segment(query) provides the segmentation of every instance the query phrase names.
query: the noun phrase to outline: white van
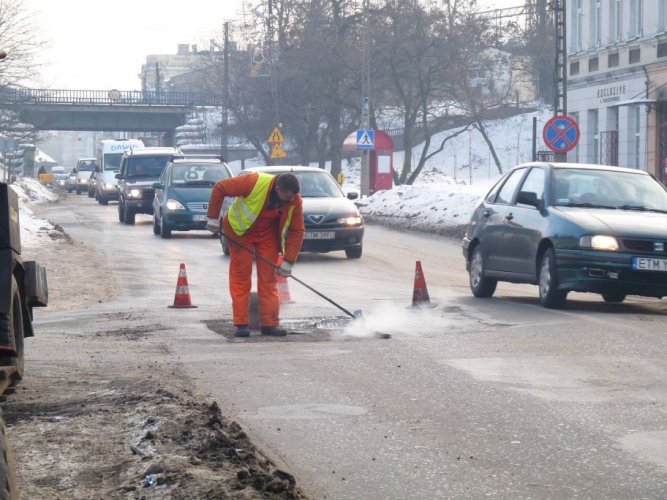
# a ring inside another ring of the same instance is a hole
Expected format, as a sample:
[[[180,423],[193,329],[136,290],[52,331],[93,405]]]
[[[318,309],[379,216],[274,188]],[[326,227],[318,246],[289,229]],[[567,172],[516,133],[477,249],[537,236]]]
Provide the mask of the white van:
[[[98,162],[98,169],[95,176],[95,197],[100,204],[107,205],[109,201],[118,199],[117,182],[115,175],[118,171],[121,158],[124,152],[130,150],[144,148],[144,144],[141,140],[135,139],[110,139],[108,140],[101,140],[98,145],[98,150],[97,154]]]

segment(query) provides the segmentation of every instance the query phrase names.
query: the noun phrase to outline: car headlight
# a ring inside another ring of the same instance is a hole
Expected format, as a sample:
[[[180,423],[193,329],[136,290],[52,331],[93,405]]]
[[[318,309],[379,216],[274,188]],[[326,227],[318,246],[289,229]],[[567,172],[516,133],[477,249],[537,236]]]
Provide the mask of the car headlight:
[[[87,184],[88,183],[88,179],[79,179],[79,182],[83,184]]]
[[[617,251],[619,247],[618,242],[616,238],[612,236],[602,235],[587,235],[581,237],[580,240],[579,245],[584,248],[590,248],[595,250],[608,251]]]
[[[131,189],[129,192],[129,196],[135,198],[140,198],[142,195],[142,190],[138,189]]]
[[[115,187],[114,184],[109,183],[105,183],[105,189],[113,189]]]
[[[168,199],[166,206],[168,210],[182,210],[186,208],[178,201],[174,199]]]
[[[356,215],[358,216],[344,217],[337,219],[337,222],[341,224],[353,226],[351,225],[359,225],[362,223],[362,219],[360,215]]]

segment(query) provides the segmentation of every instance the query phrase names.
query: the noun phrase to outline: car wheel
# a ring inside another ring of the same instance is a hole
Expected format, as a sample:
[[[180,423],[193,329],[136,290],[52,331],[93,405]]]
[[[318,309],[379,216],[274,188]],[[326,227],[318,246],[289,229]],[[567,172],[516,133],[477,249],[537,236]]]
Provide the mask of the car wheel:
[[[154,214],[153,221],[153,232],[155,235],[159,235],[160,233],[160,229],[159,222],[157,218],[157,215]]]
[[[361,246],[345,250],[346,256],[347,258],[352,259],[357,259],[361,258],[363,249],[364,248],[360,245]]]
[[[160,218],[160,234],[161,238],[165,239],[171,237],[171,229],[167,223],[165,222],[164,218]]]
[[[119,201],[118,208],[118,216],[119,222],[124,223],[125,221],[125,217],[124,219],[125,213],[124,204],[120,202]]]
[[[88,190],[88,196],[89,198],[93,198],[94,196],[94,192],[90,190]]]
[[[230,253],[227,239],[221,234],[219,235],[223,254],[228,257]]]
[[[77,195],[80,195],[81,194],[81,190],[77,187],[76,192]]]
[[[624,301],[626,297],[626,294],[619,292],[612,292],[608,293],[602,294],[602,297],[605,302],[612,303],[620,303]]]
[[[562,307],[566,300],[568,292],[563,290],[558,290],[558,279],[555,254],[552,248],[548,248],[542,256],[539,274],[539,288],[540,302],[543,307],[548,308],[557,309]]]
[[[109,200],[103,197],[99,197],[99,200],[98,200],[100,204],[105,206],[108,205]]]
[[[135,221],[135,214],[133,210],[126,205],[124,207],[124,216],[123,216],[125,224],[132,225],[134,225]]]
[[[497,279],[486,278],[484,275],[484,263],[480,245],[477,245],[473,250],[469,268],[469,283],[473,295],[478,298],[487,298],[493,295],[497,286]]]

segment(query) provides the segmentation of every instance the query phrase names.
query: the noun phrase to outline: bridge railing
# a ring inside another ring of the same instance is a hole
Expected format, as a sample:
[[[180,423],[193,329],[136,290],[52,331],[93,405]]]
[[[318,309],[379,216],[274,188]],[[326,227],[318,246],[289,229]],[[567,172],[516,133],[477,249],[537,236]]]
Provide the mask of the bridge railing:
[[[41,103],[46,104],[122,105],[143,106],[220,106],[222,101],[216,96],[211,94],[188,92],[125,91],[113,90],[108,91],[100,90],[69,90],[35,89],[16,87],[0,87],[0,103],[11,104]]]

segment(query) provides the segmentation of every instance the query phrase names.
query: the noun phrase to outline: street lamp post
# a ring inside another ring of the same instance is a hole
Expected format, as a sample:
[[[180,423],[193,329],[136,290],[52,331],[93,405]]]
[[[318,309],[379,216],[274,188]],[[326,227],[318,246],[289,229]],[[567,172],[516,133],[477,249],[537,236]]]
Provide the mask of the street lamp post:
[[[370,91],[370,73],[369,52],[368,29],[368,0],[364,0],[364,24],[362,45],[362,79],[361,83],[362,103],[362,128],[367,131],[370,126],[370,118],[369,113],[370,101],[369,97]],[[360,188],[361,196],[368,196],[370,193],[370,151],[363,148],[361,157]]]

